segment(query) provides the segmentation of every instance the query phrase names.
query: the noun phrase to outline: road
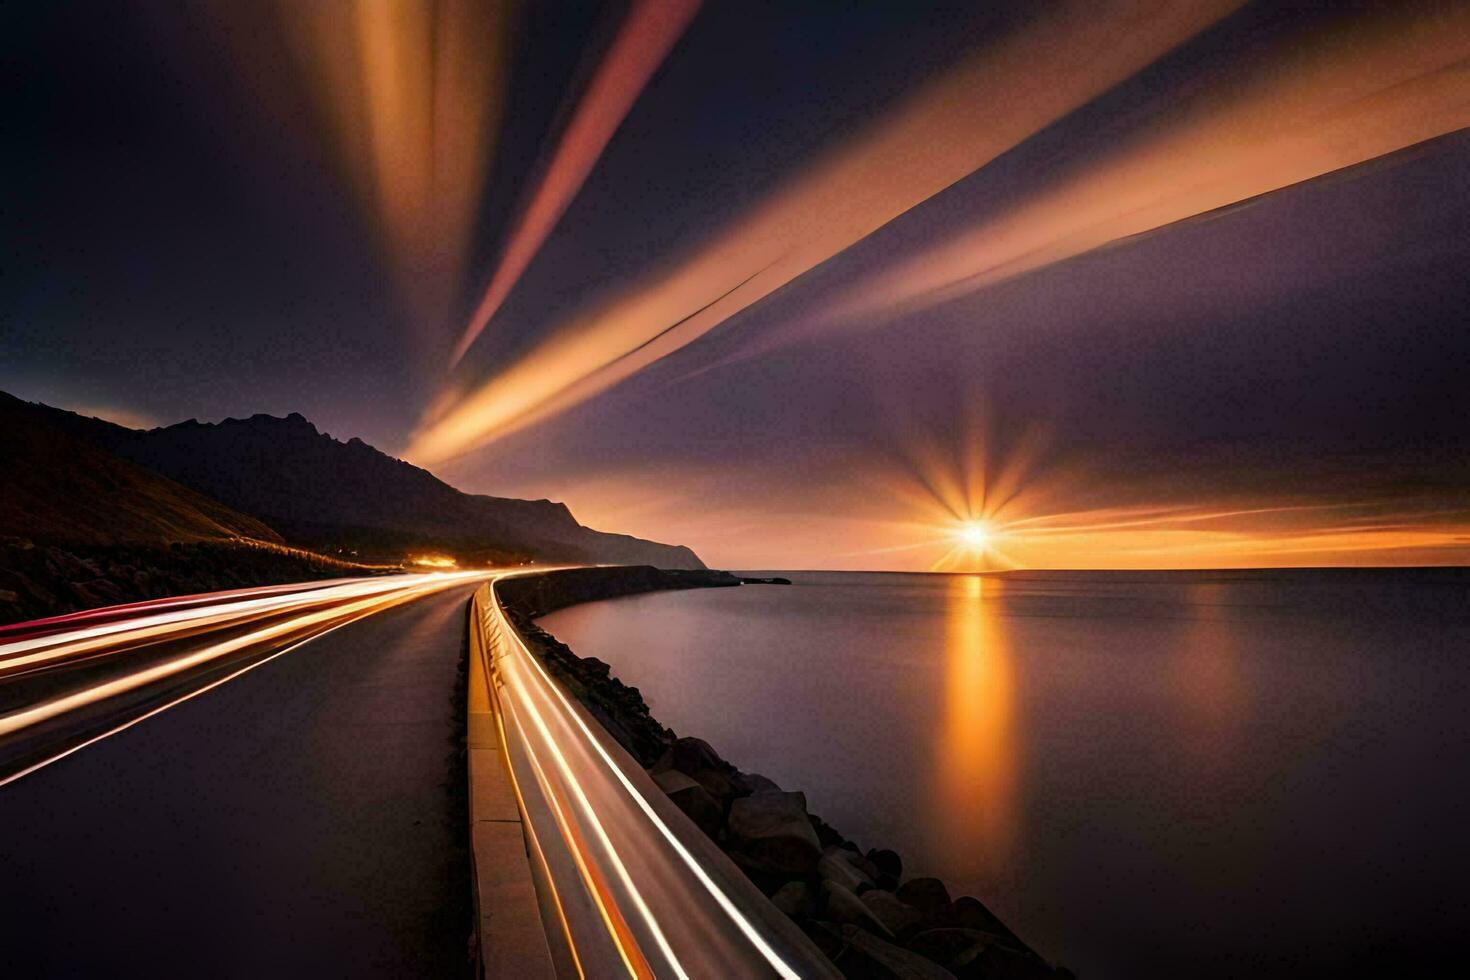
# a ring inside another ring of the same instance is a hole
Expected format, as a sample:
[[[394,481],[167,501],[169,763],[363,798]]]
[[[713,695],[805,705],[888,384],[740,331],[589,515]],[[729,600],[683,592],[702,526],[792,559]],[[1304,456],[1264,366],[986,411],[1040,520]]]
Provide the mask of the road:
[[[113,608],[0,629],[0,944],[0,976],[468,976],[475,923],[463,746],[468,690],[458,669],[467,640],[465,604],[473,592],[485,642],[471,642],[483,704],[489,704],[526,834],[529,858],[547,943],[559,974],[592,977],[833,977],[830,963],[660,791],[638,765],[557,685],[510,627],[492,596],[499,572],[391,576],[246,590]]]
[[[0,976],[465,976],[472,917],[466,845],[456,679],[464,629],[464,603],[473,586],[462,580],[338,628],[267,662],[233,660],[222,670],[247,672],[0,787],[0,841],[4,914],[0,916]],[[190,688],[219,679],[194,676]]]

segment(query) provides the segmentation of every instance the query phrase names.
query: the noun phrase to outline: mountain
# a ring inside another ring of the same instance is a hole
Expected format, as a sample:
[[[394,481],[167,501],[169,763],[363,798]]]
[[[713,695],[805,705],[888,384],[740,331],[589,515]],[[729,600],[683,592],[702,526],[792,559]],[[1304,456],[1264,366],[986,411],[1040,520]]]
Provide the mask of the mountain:
[[[146,468],[264,521],[293,543],[317,548],[351,550],[364,556],[399,557],[412,550],[441,549],[475,561],[520,556],[541,560],[654,565],[669,568],[704,568],[692,550],[580,526],[565,504],[463,493],[423,469],[390,456],[355,438],[344,443],[322,432],[298,413],[282,418],[262,414],[214,423],[187,422],[150,430],[136,430],[42,405],[21,403],[34,414],[77,439]]]
[[[163,544],[241,537],[280,544],[282,537],[266,524],[153,471],[99,449],[52,423],[21,401],[0,392],[0,458],[4,463],[4,492],[0,496],[0,534],[71,544]]]

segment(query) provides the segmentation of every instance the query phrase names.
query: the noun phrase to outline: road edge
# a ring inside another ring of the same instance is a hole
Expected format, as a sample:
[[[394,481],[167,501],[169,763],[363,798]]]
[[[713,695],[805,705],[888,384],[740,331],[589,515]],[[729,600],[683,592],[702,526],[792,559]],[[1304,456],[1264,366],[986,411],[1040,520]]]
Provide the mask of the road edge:
[[[469,795],[470,849],[474,889],[476,977],[511,976],[528,980],[557,976],[546,937],[522,810],[494,710],[495,695],[486,627],[486,606],[491,600],[487,583],[476,590],[467,604],[468,658],[466,761]]]

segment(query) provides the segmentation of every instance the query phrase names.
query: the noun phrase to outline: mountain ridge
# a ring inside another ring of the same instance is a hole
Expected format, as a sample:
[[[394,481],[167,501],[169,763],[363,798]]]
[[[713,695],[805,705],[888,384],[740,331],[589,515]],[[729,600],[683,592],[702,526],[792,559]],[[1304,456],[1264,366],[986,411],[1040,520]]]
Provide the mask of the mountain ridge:
[[[565,503],[465,493],[424,469],[392,456],[355,437],[344,442],[322,431],[299,412],[277,417],[265,413],[207,423],[195,419],[151,429],[137,429],[5,395],[33,415],[99,449],[146,468],[264,522],[288,540],[312,547],[386,556],[408,550],[444,550],[468,560],[502,560],[515,555],[538,560],[657,565],[674,568],[704,568],[691,549],[580,526]]]
[[[145,467],[109,453],[18,406],[8,396],[0,397],[0,458],[6,461],[6,490],[0,501],[0,533],[67,544],[153,544],[246,538],[273,544],[283,543],[280,535],[265,523]]]

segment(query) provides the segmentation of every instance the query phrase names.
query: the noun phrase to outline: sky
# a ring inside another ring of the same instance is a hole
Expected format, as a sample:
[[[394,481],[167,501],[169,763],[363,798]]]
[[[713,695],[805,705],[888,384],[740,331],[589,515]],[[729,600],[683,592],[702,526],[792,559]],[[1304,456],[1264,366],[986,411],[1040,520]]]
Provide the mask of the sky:
[[[1223,567],[1330,564],[1467,564],[1470,544],[1470,4],[1196,2],[865,4],[666,1],[610,4],[347,0],[319,5],[141,2],[120,6],[7,5],[1,15],[4,204],[0,224],[0,389],[135,425],[298,411],[338,438],[358,436],[474,492],[565,500],[585,524],[691,545],[712,565],[743,568]]]

